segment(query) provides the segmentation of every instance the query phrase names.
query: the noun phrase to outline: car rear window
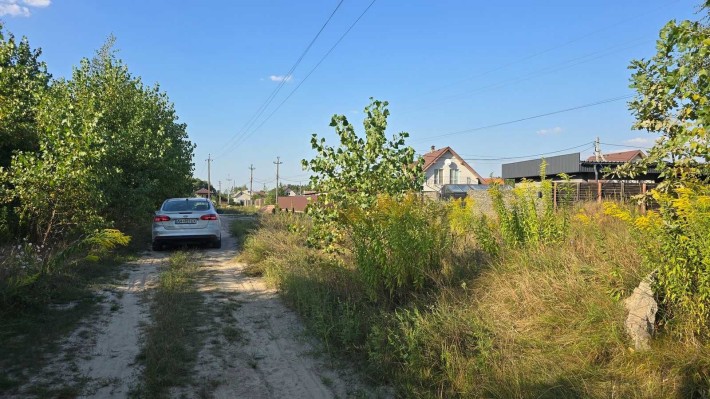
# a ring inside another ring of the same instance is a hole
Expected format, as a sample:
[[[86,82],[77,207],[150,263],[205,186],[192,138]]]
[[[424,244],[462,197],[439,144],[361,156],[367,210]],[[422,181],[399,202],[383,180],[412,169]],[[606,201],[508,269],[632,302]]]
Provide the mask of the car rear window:
[[[209,202],[205,201],[197,201],[182,200],[178,201],[172,201],[166,202],[163,206],[163,210],[167,212],[188,211],[206,211],[210,209]]]

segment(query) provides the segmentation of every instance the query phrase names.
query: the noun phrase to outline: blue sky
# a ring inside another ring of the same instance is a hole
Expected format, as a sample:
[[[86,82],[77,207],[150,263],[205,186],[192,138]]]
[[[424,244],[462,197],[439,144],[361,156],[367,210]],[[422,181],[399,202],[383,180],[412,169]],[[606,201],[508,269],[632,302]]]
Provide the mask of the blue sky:
[[[82,57],[91,57],[109,35],[115,34],[119,57],[147,84],[158,83],[170,97],[196,146],[194,175],[207,179],[206,160],[211,153],[213,185],[248,184],[250,163],[254,165],[254,188],[274,187],[276,156],[280,156],[283,183],[306,182],[308,174],[300,168],[300,159],[313,157],[309,142],[312,132],[335,144],[335,134],[328,125],[332,114],[344,114],[361,129],[362,111],[372,97],[390,102],[389,135],[405,130],[411,134],[410,144],[423,154],[432,146],[451,146],[483,176],[500,174],[502,160],[489,158],[520,157],[572,148],[587,155],[596,136],[605,144],[650,146],[653,136],[630,129],[633,120],[623,100],[490,128],[484,127],[634,94],[628,87],[630,72],[627,68],[631,59],[653,56],[659,29],[670,19],[697,19],[698,1],[642,0],[472,2],[467,0],[378,0],[307,80],[303,80],[372,0],[344,0],[328,25],[271,104],[250,130],[243,127],[271,94],[335,8],[340,0],[289,1],[283,0],[221,1],[120,1],[0,0],[0,17],[7,30],[18,36],[27,36],[32,46],[40,48],[53,76],[69,76]],[[267,115],[300,83],[300,88],[262,125]],[[628,148],[602,144],[602,149],[609,152]]]

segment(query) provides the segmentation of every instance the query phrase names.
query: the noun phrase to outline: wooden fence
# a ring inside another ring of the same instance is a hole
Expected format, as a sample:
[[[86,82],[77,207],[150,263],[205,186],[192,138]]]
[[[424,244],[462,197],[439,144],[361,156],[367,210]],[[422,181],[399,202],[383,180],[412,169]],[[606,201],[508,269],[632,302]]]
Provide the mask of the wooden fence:
[[[555,206],[584,201],[588,202],[595,201],[600,202],[604,200],[611,200],[625,202],[629,201],[635,196],[646,193],[649,190],[656,187],[657,183],[628,182],[621,181],[593,181],[589,182],[553,182],[553,199]]]

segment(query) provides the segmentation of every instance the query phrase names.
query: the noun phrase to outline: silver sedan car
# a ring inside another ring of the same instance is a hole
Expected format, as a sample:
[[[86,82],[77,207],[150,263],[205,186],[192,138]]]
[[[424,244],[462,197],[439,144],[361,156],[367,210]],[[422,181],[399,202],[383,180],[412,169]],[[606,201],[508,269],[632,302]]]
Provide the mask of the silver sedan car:
[[[208,243],[214,248],[221,248],[221,220],[212,202],[204,198],[170,198],[164,202],[153,218],[152,235],[152,248],[157,251],[162,249],[167,243],[184,243],[191,242]]]

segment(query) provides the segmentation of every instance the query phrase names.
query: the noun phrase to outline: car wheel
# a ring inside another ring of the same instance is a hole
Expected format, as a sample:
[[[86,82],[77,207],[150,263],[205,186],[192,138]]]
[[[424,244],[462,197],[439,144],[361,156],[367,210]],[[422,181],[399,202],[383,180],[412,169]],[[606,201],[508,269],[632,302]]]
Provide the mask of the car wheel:
[[[163,249],[163,245],[160,243],[156,241],[153,241],[152,244],[152,250],[155,251],[160,251]]]
[[[213,240],[212,247],[216,249],[220,249],[222,245],[222,243],[221,236],[220,238],[214,241]]]

